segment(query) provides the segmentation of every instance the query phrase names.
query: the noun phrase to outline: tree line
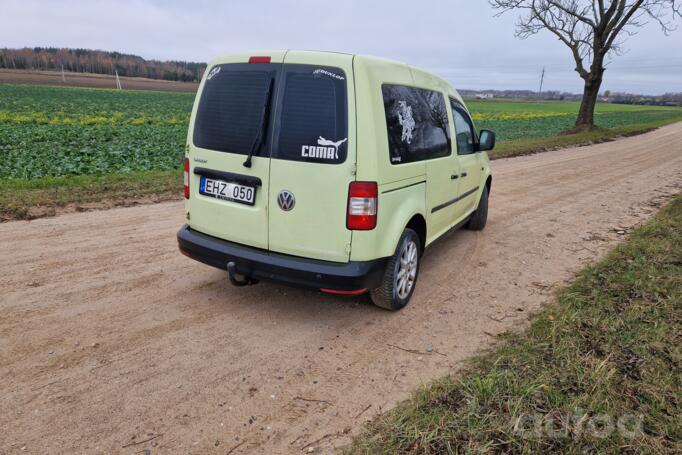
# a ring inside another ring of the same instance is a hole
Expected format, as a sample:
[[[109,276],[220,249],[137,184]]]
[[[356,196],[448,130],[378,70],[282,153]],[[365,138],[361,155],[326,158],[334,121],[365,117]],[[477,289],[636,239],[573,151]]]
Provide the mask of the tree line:
[[[682,92],[678,93],[666,93],[662,95],[656,95],[654,96],[637,94],[620,92],[613,92],[608,95],[608,100],[613,103],[620,104],[654,105],[665,106],[682,106]]]
[[[41,47],[27,48],[17,49],[0,48],[0,68],[24,70],[61,70],[80,73],[113,74],[116,70],[120,76],[139,77],[164,80],[189,82],[199,81],[206,67],[206,63],[179,61],[170,61],[148,60],[135,55],[97,50],[81,49]]]

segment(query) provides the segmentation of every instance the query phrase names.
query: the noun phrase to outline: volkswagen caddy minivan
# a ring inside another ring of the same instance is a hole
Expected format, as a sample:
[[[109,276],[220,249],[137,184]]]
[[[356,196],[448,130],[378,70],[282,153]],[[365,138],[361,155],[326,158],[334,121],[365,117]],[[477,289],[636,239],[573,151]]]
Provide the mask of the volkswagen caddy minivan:
[[[375,305],[396,311],[406,305],[414,292],[424,249],[449,230],[462,226],[480,230],[485,226],[492,179],[486,151],[494,148],[495,134],[484,129],[478,135],[464,101],[446,80],[405,64],[360,55],[292,50],[225,55],[209,64],[199,88],[191,116],[184,163],[185,224],[176,235],[183,255],[227,271],[231,282],[236,285],[254,284],[262,279],[339,294],[360,294],[368,291]]]

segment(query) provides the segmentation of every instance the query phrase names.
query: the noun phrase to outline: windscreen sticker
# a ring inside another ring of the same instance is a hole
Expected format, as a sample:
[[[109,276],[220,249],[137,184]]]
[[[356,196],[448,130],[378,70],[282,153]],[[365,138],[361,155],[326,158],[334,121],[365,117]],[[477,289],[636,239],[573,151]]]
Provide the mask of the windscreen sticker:
[[[319,135],[317,142],[318,146],[310,145],[302,145],[301,156],[306,158],[339,159],[338,150],[341,145],[347,141],[347,137],[339,141],[334,141],[326,139]]]
[[[324,69],[318,68],[313,71],[313,75],[316,76],[326,76],[334,78],[338,80],[344,80],[346,79],[342,76],[332,72]]]
[[[221,68],[220,66],[217,66],[212,69],[211,70],[207,76],[207,80],[211,80],[214,76],[220,72]]]
[[[402,127],[402,133],[401,140],[407,144],[411,144],[414,129],[416,124],[413,118],[412,111],[412,107],[408,105],[405,101],[399,101],[398,113],[398,117],[399,123]]]

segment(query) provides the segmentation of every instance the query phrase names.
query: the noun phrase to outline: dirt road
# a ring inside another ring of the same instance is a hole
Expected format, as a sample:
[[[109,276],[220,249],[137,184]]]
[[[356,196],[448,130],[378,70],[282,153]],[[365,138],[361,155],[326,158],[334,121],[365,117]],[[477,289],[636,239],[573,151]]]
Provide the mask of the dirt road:
[[[462,366],[462,360],[488,343],[497,332],[523,325],[529,313],[551,298],[552,290],[625,236],[619,233],[646,219],[671,195],[680,191],[682,183],[682,122],[647,134],[611,143],[496,161],[488,227],[482,232],[456,231],[426,253],[413,302],[403,312],[391,313],[373,307],[365,297],[344,298],[268,284],[238,289],[229,285],[225,274],[179,255],[174,234],[183,221],[181,203],[175,202],[0,224],[0,453],[167,453],[304,453],[312,446],[317,454],[347,442],[360,423],[404,398],[422,382]]]

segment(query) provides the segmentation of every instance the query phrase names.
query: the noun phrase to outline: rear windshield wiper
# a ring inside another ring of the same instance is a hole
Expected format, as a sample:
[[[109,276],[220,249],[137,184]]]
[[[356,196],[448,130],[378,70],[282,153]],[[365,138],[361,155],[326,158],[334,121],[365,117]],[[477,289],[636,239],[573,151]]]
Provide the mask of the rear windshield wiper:
[[[274,77],[271,77],[265,97],[265,102],[261,111],[260,128],[249,153],[243,164],[244,167],[250,168],[252,164],[252,156],[260,147],[264,141],[268,127],[268,123],[271,101],[271,97],[273,85]]]

